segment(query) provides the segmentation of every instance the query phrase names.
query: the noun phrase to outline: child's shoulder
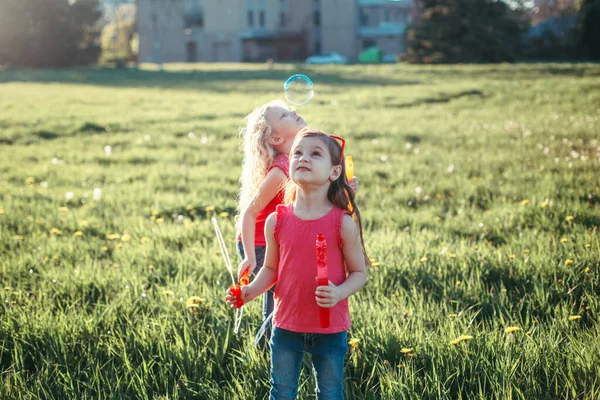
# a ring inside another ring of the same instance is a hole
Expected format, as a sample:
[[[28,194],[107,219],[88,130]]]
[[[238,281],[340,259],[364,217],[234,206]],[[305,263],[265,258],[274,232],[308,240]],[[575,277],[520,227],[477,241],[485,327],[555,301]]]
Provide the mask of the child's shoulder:
[[[268,169],[268,171],[270,171],[274,169],[279,169],[285,174],[286,178],[289,177],[289,160],[287,155],[283,153],[280,153],[275,156]]]

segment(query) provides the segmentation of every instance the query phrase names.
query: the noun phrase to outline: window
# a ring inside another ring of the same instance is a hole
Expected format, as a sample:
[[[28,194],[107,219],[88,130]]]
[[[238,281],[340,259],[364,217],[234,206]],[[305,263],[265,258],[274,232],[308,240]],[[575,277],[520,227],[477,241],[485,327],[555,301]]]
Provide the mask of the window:
[[[248,10],[248,16],[247,14],[248,22],[248,26],[251,27],[253,26],[253,10]]]
[[[280,12],[280,19],[279,23],[280,27],[281,28],[285,27],[285,12],[281,11],[283,12]]]
[[[192,41],[188,42],[187,43],[187,62],[196,62],[197,60],[197,43]]]
[[[315,41],[314,46],[314,50],[316,54],[320,54],[321,52],[321,42],[319,41]]]
[[[313,20],[314,26],[320,26],[320,12],[319,10],[315,10],[313,13]]]
[[[368,15],[365,10],[361,8],[360,11],[360,25],[363,26],[367,26],[368,22]]]
[[[262,28],[264,28],[265,24],[265,12],[264,10],[260,10],[259,13],[259,26]]]
[[[363,40],[362,46],[363,44],[363,49],[366,49],[377,46],[374,40]]]

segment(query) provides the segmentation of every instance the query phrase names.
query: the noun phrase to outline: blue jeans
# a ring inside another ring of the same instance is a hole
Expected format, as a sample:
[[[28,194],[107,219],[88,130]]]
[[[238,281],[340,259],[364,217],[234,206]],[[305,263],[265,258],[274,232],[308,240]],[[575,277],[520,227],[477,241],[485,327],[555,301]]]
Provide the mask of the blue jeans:
[[[274,296],[275,284],[263,296],[263,306],[262,311],[263,317],[263,321],[273,312],[274,306]],[[252,275],[255,276],[263,265],[266,251],[266,246],[255,246],[256,267]],[[271,334],[271,325],[269,325],[265,331],[265,335],[260,339],[259,347],[268,348],[267,344]],[[242,261],[245,257],[244,249],[242,243],[238,241],[237,244],[237,253]]]
[[[312,362],[317,384],[316,391],[318,400],[339,400],[344,398],[343,391],[343,379],[344,359],[348,349],[346,331],[333,334],[299,333],[290,331],[275,327],[273,330],[270,344],[271,348],[271,388],[269,400],[280,400],[295,399],[298,393],[298,382],[301,370],[304,353],[308,351],[312,356]]]

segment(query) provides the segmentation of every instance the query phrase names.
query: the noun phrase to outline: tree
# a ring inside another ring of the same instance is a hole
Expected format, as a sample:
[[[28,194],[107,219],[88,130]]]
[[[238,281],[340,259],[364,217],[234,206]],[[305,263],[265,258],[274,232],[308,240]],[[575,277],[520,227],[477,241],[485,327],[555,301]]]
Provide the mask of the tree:
[[[407,30],[406,35],[407,50],[406,61],[417,63],[494,62],[515,61],[520,43],[520,37],[525,25],[518,12],[511,10],[503,1],[485,0],[422,0],[417,3],[419,16]]]
[[[575,34],[578,44],[577,46],[580,57],[596,60],[600,60],[600,0],[583,0],[578,17],[578,21]]]
[[[96,62],[99,55],[98,22],[102,15],[99,5],[98,0],[1,0],[0,5],[0,64],[18,67],[65,67],[92,63]]]
[[[112,10],[110,22],[104,26],[101,36],[102,50],[102,59],[105,61],[128,62],[135,61],[138,51],[138,36],[136,30],[136,4],[121,4]]]
[[[536,24],[546,19],[554,17],[562,17],[577,14],[579,0],[540,0],[532,10],[532,23]]]

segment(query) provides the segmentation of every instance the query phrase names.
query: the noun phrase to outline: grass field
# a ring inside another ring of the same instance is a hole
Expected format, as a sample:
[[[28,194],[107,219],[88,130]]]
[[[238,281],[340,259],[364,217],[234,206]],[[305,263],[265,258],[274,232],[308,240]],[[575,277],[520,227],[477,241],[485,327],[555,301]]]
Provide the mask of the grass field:
[[[251,344],[260,322],[260,302],[248,304],[240,335],[233,335],[231,311],[223,301],[230,282],[209,218],[217,216],[234,262],[234,220],[241,155],[237,131],[252,108],[273,98],[283,98],[283,80],[294,73],[305,73],[315,81],[315,98],[297,111],[313,125],[346,138],[361,185],[357,200],[363,216],[366,249],[374,262],[366,287],[351,299],[353,322],[345,379],[346,397],[355,399],[600,399],[600,191],[600,64],[545,64],[419,67],[406,65],[323,67],[280,65],[268,72],[263,65],[174,65],[161,72],[146,66],[138,70],[0,70],[0,347],[1,399],[262,399],[268,394],[269,358]],[[314,398],[311,372],[307,367],[301,376],[301,399]]]

